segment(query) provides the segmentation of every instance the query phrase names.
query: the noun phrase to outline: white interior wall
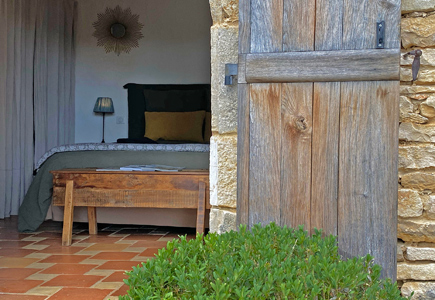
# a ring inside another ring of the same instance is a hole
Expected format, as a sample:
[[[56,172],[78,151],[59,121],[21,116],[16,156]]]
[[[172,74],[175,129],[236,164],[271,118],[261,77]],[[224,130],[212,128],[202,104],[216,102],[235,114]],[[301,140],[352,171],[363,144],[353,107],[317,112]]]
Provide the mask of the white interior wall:
[[[128,116],[127,103],[127,92],[122,86],[127,83],[148,83],[152,84],[177,83],[210,83],[210,27],[212,23],[208,0],[78,0],[78,16],[76,42],[76,68],[75,111],[76,115],[75,136],[75,143],[94,142],[100,142],[102,137],[102,116],[92,112],[97,97],[111,97],[114,103],[115,113],[111,115],[106,115],[105,134],[105,142],[115,142],[117,138],[126,137],[128,132],[127,121]],[[139,14],[139,20],[144,26],[142,30],[143,38],[139,40],[139,48],[133,48],[129,54],[123,53],[119,56],[114,53],[105,53],[104,47],[97,47],[97,39],[92,36],[94,29],[92,23],[96,21],[98,13],[103,13],[107,7],[113,8],[117,5],[124,9],[130,8],[133,14]],[[116,124],[117,117],[124,118],[124,124]]]

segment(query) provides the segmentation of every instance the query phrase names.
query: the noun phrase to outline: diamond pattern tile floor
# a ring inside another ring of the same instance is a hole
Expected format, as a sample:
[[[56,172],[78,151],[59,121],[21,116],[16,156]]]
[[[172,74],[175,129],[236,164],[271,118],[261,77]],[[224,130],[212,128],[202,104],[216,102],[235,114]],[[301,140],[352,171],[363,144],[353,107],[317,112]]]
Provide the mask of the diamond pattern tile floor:
[[[73,235],[73,244],[69,247],[61,246],[62,222],[45,221],[36,233],[22,234],[17,232],[17,216],[0,220],[0,300],[72,300],[76,299],[97,300],[117,300],[118,296],[127,294],[128,286],[123,283],[123,279],[127,278],[124,272],[154,256],[158,249],[165,247],[168,241],[181,235],[187,235],[189,239],[195,237],[195,229],[132,225],[118,225],[98,224],[98,235],[88,235],[87,224],[83,223],[74,224]]]

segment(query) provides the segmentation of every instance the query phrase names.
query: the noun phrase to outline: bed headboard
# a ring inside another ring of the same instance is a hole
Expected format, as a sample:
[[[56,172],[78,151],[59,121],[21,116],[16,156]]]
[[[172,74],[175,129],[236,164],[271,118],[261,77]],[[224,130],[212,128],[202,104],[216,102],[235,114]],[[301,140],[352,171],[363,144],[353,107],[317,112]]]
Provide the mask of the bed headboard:
[[[123,86],[128,92],[128,138],[140,138],[144,136],[145,132],[145,117],[144,112],[147,111],[159,112],[163,111],[172,112],[185,112],[201,110],[211,112],[211,93],[210,84],[139,84],[129,83]]]

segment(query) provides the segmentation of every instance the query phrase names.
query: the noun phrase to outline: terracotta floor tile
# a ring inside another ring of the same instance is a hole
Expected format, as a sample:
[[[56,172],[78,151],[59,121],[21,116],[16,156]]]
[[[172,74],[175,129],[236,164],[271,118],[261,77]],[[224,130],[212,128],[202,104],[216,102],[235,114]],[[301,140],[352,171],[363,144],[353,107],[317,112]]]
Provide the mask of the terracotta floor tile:
[[[150,257],[155,257],[155,254],[157,254],[159,249],[161,248],[148,248],[140,254],[139,255],[139,256]]]
[[[123,286],[111,294],[111,295],[116,296],[126,295],[128,290],[129,290],[129,286],[125,284]]]
[[[74,254],[82,250],[83,249],[79,247],[63,246],[54,246],[54,245],[45,248],[37,252],[40,253],[61,254]]]
[[[1,242],[0,240],[0,248],[14,248],[16,249],[27,246],[33,243],[34,242],[28,241],[6,241],[2,240]]]
[[[62,234],[61,230],[60,232],[53,232],[46,231],[39,233],[35,236],[40,237],[53,238],[57,238],[61,239],[62,235]]]
[[[24,257],[35,252],[37,250],[23,249],[5,248],[4,249],[0,249],[0,256],[13,257]]]
[[[96,269],[100,269],[117,270],[130,271],[134,265],[135,266],[140,265],[140,262],[134,261],[109,261],[96,268]]]
[[[138,247],[155,248],[162,248],[166,247],[167,243],[167,241],[139,241],[130,246],[133,247]]]
[[[43,295],[46,297],[53,295],[61,289],[61,287],[38,286],[26,292],[28,293],[25,294],[34,295]]]
[[[122,282],[100,282],[91,287],[94,287],[92,288],[105,289],[110,289],[114,291],[119,289],[124,283]]]
[[[126,237],[125,236],[124,240],[131,240],[144,241],[142,240],[149,241],[156,241],[165,236],[163,235],[131,235]]]
[[[155,229],[153,228],[140,228],[134,229],[136,228],[132,228],[130,229],[126,228],[115,232],[117,235],[120,234],[129,234],[142,235],[146,235],[153,231]]]
[[[92,235],[85,239],[82,239],[82,242],[91,243],[99,243],[110,244],[118,242],[122,239],[126,237],[125,236],[119,237],[113,237],[96,235]]]
[[[46,296],[29,295],[21,294],[0,294],[0,299],[5,300],[42,300],[46,299]]]
[[[40,271],[39,269],[21,268],[0,268],[0,280],[21,280],[26,278],[35,273]]]
[[[0,283],[0,292],[5,293],[24,293],[33,288],[43,283],[43,281],[35,280],[1,280]]]
[[[35,245],[41,245],[58,246],[62,246],[62,244],[61,237],[57,239],[50,238],[46,238],[43,240],[35,242]]]
[[[103,282],[123,282],[123,280],[128,278],[128,275],[123,271],[117,271],[115,272],[103,280]]]
[[[129,260],[136,256],[137,254],[138,253],[128,252],[102,252],[98,254],[93,256],[92,255],[92,259],[110,260],[114,261],[119,260],[125,260],[123,261]]]
[[[18,241],[22,239],[31,236],[28,234],[22,234],[17,232],[16,230],[11,232],[4,232],[3,229],[0,233],[0,240],[16,240]]]
[[[113,291],[109,289],[103,289],[81,288],[64,288],[47,299],[52,300],[64,300],[68,299],[69,300],[102,300]]]
[[[41,274],[62,274],[77,275],[81,275],[91,270],[97,266],[95,265],[74,264],[55,264],[55,265],[42,271],[41,270]]]
[[[90,287],[105,277],[101,276],[89,275],[58,275],[58,276],[49,281],[41,285],[44,286],[49,286],[70,287]]]
[[[99,244],[96,244],[91,246],[84,249],[82,250],[87,251],[109,251],[107,252],[121,251],[129,246],[128,244],[108,244],[103,243]]]
[[[0,267],[5,268],[23,268],[30,265],[31,264],[36,262],[40,259],[31,258],[11,257],[1,257],[0,260]]]
[[[83,255],[51,255],[51,256],[38,262],[41,263],[66,263],[64,264],[73,263],[78,263],[90,257],[91,256]]]

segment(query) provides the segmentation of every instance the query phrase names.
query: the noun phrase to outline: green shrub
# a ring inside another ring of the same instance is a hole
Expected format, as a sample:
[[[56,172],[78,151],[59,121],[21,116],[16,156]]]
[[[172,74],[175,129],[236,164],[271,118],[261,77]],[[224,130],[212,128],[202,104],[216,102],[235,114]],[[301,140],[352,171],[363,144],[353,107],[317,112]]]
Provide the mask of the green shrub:
[[[238,232],[231,232],[220,235],[211,233],[204,237],[200,235],[188,242],[185,237],[168,242],[167,247],[159,251],[155,258],[151,259],[127,273],[129,277],[124,281],[130,288],[128,295],[120,297],[121,300],[134,299],[334,299],[403,299],[396,284],[388,280],[379,280],[381,266],[373,264],[371,256],[350,259],[344,261],[340,259],[336,239],[333,235],[323,239],[320,230],[310,237],[300,226],[297,230],[289,228],[282,228],[272,223],[264,227],[257,225],[249,231],[242,225]]]

